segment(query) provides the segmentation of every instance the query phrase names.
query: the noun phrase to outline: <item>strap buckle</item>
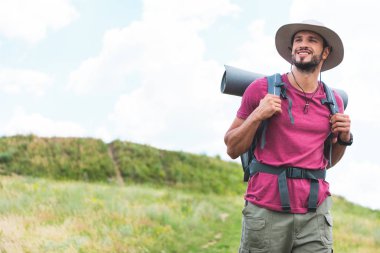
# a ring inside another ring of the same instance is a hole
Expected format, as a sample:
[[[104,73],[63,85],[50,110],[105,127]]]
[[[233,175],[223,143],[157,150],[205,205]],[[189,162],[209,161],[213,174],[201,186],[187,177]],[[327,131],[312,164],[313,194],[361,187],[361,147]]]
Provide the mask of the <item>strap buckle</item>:
[[[290,167],[286,169],[286,174],[287,178],[305,178],[305,171],[303,169],[292,167]]]

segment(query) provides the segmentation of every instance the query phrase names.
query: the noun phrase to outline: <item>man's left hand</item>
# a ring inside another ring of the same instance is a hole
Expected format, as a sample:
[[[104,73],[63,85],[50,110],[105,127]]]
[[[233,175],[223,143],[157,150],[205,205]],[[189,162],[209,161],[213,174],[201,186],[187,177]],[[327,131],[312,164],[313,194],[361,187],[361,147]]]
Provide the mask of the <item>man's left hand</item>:
[[[351,121],[349,116],[345,114],[339,113],[335,113],[337,114],[332,115],[330,119],[332,133],[336,135],[337,136],[339,135],[341,140],[343,141],[347,141],[347,143],[350,139],[350,129]],[[336,136],[333,140],[333,144],[337,142],[337,137]]]

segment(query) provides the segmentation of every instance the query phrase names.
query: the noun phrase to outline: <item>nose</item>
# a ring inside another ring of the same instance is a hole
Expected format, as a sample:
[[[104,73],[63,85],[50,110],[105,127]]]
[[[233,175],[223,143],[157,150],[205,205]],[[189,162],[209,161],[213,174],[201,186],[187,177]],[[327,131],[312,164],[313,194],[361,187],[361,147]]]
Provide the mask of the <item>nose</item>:
[[[298,51],[306,50],[310,49],[309,48],[305,46],[302,46],[298,48]]]
[[[305,39],[299,39],[294,41],[294,46],[299,48],[302,47],[308,47],[309,45],[308,41]]]

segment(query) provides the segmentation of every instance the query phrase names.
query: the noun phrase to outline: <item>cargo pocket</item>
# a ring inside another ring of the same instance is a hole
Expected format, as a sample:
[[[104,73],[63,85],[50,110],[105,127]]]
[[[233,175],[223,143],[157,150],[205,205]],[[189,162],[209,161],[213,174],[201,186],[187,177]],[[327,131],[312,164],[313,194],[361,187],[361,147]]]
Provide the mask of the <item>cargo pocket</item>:
[[[266,232],[265,227],[266,223],[264,219],[260,218],[246,216],[245,218],[244,216],[244,233],[245,231],[243,247],[245,249],[256,250],[260,250],[261,253],[266,247],[267,241],[266,236]],[[250,251],[246,251],[244,252],[248,252]]]
[[[332,246],[333,242],[333,220],[331,215],[329,214],[324,214],[320,216],[320,224],[321,238],[324,245],[329,246],[327,247]]]

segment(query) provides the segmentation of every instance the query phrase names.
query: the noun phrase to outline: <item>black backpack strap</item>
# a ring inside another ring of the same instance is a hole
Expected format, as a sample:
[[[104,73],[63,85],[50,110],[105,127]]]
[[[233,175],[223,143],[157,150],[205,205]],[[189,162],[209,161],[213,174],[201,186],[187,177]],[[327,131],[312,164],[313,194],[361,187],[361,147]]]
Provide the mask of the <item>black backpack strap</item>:
[[[334,93],[333,92],[324,82],[322,82],[324,90],[326,95],[326,99],[322,99],[321,102],[323,104],[327,105],[330,111],[331,115],[333,115],[339,112],[339,110]],[[334,136],[331,132],[330,134],[326,141],[325,146],[325,150],[327,154],[329,162],[329,166],[332,166],[332,140]]]
[[[244,182],[248,182],[250,175],[249,166],[254,157],[253,153],[258,143],[259,137],[260,135],[260,148],[263,149],[266,143],[266,133],[269,121],[269,119],[263,121],[257,130],[251,145],[249,149],[239,157],[241,157],[242,168],[244,173]],[[294,124],[294,119],[292,115],[292,101],[286,94],[286,90],[284,84],[282,80],[281,74],[277,73],[266,77],[268,82],[267,93],[277,95],[284,99],[287,99],[289,104],[288,107],[288,112],[290,119],[291,123]]]
[[[257,146],[259,138],[258,136],[261,136],[261,148],[264,148],[265,144],[265,135],[267,127],[268,121],[266,120],[261,123],[261,124],[257,130],[251,145],[247,151],[243,153],[240,157],[244,176],[243,180],[246,182],[249,180],[250,175],[250,171],[249,166],[254,157],[253,153],[256,146]],[[281,91],[281,86],[278,84],[282,84],[281,75],[277,73],[271,76],[266,77],[268,82],[268,93],[273,94],[280,95]]]
[[[326,99],[322,99],[321,102],[323,104],[329,105],[328,106],[330,111],[332,115],[338,113],[339,111],[337,103],[334,95],[332,89],[331,89],[323,82],[322,82],[324,90],[326,94]]]
[[[280,74],[278,73],[275,74],[267,77],[268,87],[267,89],[269,94],[272,94],[280,96],[281,95],[282,83],[282,79]],[[266,138],[265,138],[268,125],[268,120],[264,120],[262,124],[261,141],[261,146],[260,144],[261,149],[263,149],[266,143]]]
[[[246,152],[241,155],[240,155],[243,172],[244,173],[243,180],[244,182],[248,182],[250,175],[249,165],[252,160],[253,156],[253,151],[255,147],[256,138],[255,137],[250,147]]]

